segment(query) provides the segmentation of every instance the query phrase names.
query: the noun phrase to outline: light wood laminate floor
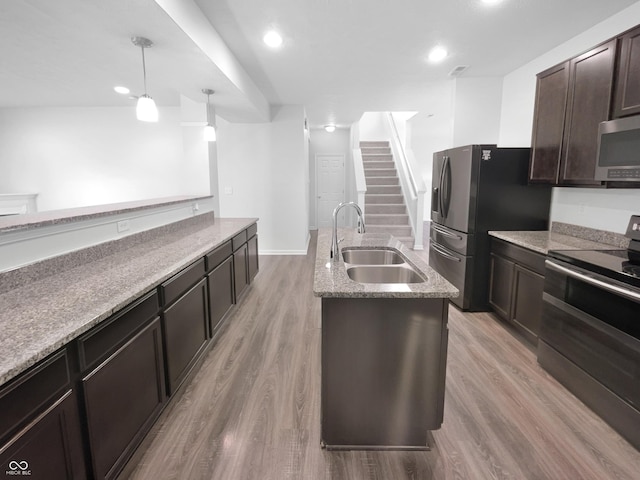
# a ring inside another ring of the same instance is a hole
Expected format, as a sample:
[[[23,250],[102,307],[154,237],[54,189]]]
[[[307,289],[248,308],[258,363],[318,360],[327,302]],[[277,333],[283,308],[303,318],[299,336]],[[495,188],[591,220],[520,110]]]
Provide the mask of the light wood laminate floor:
[[[167,408],[151,432],[140,454],[127,469],[132,479],[213,479],[218,480],[357,479],[476,479],[595,480],[640,478],[640,453],[630,445],[537,365],[535,352],[490,313],[463,313],[450,306],[449,321],[450,329],[444,423],[442,429],[434,432],[435,448],[426,452],[324,451],[320,447],[320,300],[312,295],[315,250],[313,241],[308,256],[260,256],[260,273],[237,308],[228,319],[228,326],[181,397]]]

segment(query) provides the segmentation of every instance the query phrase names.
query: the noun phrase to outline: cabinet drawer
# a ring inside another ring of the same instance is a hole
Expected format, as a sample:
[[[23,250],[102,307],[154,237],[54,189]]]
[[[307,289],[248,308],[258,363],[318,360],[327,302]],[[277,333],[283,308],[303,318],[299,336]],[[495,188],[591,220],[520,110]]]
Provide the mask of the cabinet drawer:
[[[250,238],[257,234],[257,224],[252,224],[254,225],[249,226],[246,231],[247,233],[247,237]]]
[[[203,278],[206,272],[205,265],[205,259],[202,258],[197,261],[183,270],[161,285],[160,289],[162,293],[162,304],[165,306],[173,302],[184,292]]]
[[[206,255],[206,269],[208,273],[215,268],[232,255],[233,251],[232,248],[231,241],[227,241],[222,245],[218,247]]]
[[[78,338],[78,351],[80,359],[80,370],[88,369],[107,358],[110,354],[146,323],[158,314],[159,308],[157,291],[154,291],[137,301],[90,331]]]
[[[240,248],[247,240],[247,232],[248,231],[244,230],[232,238],[232,244],[233,250],[234,252]]]
[[[13,433],[22,426],[24,422],[32,418],[56,398],[60,396],[64,390],[69,388],[71,379],[67,351],[62,350],[12,381],[0,390],[0,439],[5,440]]]

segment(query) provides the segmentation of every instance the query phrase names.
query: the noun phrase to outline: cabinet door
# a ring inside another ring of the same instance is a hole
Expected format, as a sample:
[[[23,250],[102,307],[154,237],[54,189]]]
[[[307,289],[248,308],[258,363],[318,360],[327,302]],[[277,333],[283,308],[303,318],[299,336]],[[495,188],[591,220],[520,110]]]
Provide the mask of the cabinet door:
[[[569,61],[554,67],[539,74],[537,80],[531,157],[529,175],[530,182],[553,184],[557,183],[561,156],[566,104],[569,84]]]
[[[612,40],[570,61],[569,87],[561,164],[560,184],[599,185],[602,183],[593,179],[597,157],[598,123],[608,120],[611,102],[616,41]]]
[[[172,395],[186,377],[199,355],[204,349],[209,338],[208,323],[208,313],[206,280],[204,278],[163,312],[163,320],[167,365],[168,386],[169,392]]]
[[[542,311],[542,298],[544,287],[544,277],[516,264],[515,269],[513,320],[522,326],[536,338],[539,334],[540,322]]]
[[[157,316],[154,320],[82,380],[94,474],[96,478],[115,478],[158,416],[165,400],[164,377],[160,320]]]
[[[232,305],[234,300],[233,293],[233,259],[230,255],[227,259],[208,275],[209,301],[211,330],[212,334],[216,330],[220,322],[229,309]]]
[[[490,283],[489,302],[496,313],[504,319],[511,320],[511,303],[513,288],[514,273],[515,263],[492,253],[490,256]]]
[[[615,100],[613,114],[613,118],[617,118],[630,115],[640,114],[640,26],[620,37],[620,48],[617,74],[615,82]]]
[[[85,465],[77,402],[74,391],[68,390],[58,401],[36,418],[24,429],[4,446],[0,444],[0,463],[8,478],[15,476],[26,476],[51,480],[81,480],[87,477]]]
[[[248,253],[248,259],[249,279],[250,283],[254,279],[259,270],[258,247],[258,239],[257,234],[251,238],[247,241]]]
[[[234,261],[234,274],[235,296],[236,304],[244,291],[248,284],[248,249],[246,243],[233,253]]]

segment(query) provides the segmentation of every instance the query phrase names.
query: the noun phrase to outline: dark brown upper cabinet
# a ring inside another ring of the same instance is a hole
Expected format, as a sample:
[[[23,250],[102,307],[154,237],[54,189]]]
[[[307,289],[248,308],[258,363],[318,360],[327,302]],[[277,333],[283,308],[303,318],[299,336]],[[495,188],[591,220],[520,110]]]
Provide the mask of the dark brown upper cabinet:
[[[617,70],[615,85],[615,98],[612,118],[618,118],[631,115],[640,114],[640,27],[636,27],[619,37],[618,47],[619,51]]]
[[[598,123],[608,120],[611,103],[615,60],[616,40],[611,40],[568,61],[544,71],[538,75],[533,128],[533,144],[529,176],[530,182],[558,185],[602,185],[593,179],[597,153]]]
[[[561,155],[567,98],[569,86],[569,61],[538,74],[537,79],[533,128],[532,151],[530,164],[529,177],[530,182],[541,183],[557,183]]]

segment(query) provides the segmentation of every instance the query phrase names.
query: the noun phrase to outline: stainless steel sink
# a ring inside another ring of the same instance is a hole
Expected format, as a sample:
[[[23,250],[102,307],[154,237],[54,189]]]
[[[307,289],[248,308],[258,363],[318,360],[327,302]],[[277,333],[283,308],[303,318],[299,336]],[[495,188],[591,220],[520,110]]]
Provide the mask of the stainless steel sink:
[[[406,283],[421,283],[426,280],[421,276],[412,268],[406,265],[362,265],[348,266],[347,271],[348,277],[359,283],[371,283],[380,284],[387,283],[391,284]]]
[[[387,265],[402,264],[406,261],[397,252],[391,249],[346,249],[342,251],[343,258],[345,263],[359,265]]]

